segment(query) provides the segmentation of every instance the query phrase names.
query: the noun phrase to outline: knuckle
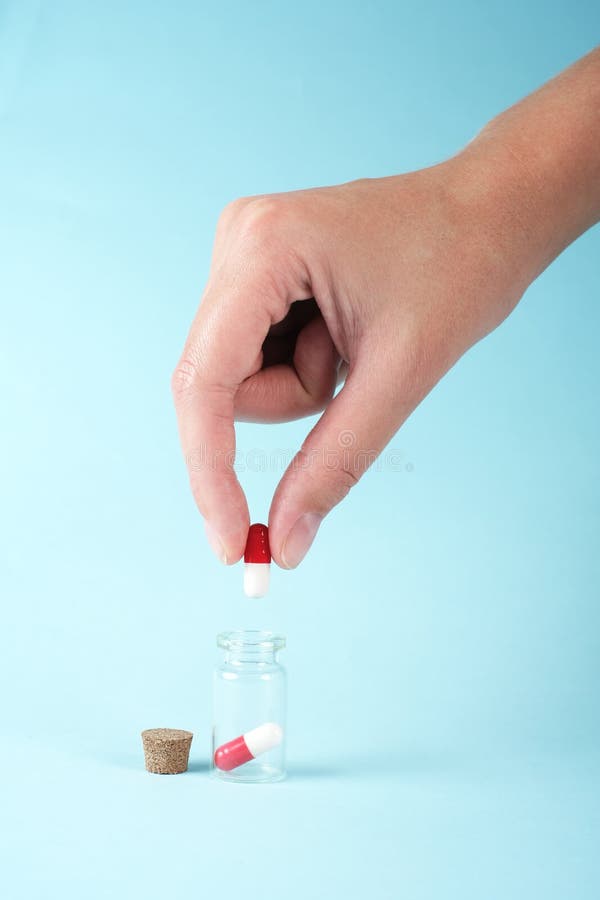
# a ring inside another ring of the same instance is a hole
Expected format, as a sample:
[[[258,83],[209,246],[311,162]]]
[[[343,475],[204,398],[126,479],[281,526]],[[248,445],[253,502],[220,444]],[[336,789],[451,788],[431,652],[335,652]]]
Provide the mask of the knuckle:
[[[263,258],[272,255],[278,245],[283,226],[288,214],[289,202],[285,196],[268,195],[236,199],[229,203],[222,211],[217,224],[217,235],[228,235],[233,240],[236,251],[241,257],[258,255]]]
[[[246,209],[247,214],[250,221],[258,223],[268,222],[280,215],[285,203],[285,199],[274,195],[268,195],[251,198]]]
[[[287,206],[285,200],[272,196],[255,198],[247,204],[240,219],[240,226],[243,233],[254,245],[269,246],[274,236],[281,228],[286,214]]]
[[[326,481],[320,502],[321,508],[319,511],[324,515],[344,500],[349,493],[352,487],[356,484],[358,479],[346,470],[336,467],[329,470],[326,476]]]
[[[236,220],[248,204],[250,202],[248,198],[242,197],[233,200],[226,204],[222,210],[219,217],[219,226],[226,227]]]
[[[176,403],[188,394],[197,384],[199,377],[199,367],[197,362],[189,357],[182,357],[173,372],[171,378],[171,389],[173,397]]]
[[[360,474],[351,463],[345,462],[341,462],[339,466],[336,470],[334,478],[332,480],[332,491],[334,498],[334,503],[338,503],[347,496],[350,491],[358,482],[360,478]]]
[[[295,463],[297,468],[306,472],[312,485],[309,490],[313,497],[314,504],[323,515],[342,501],[359,481],[361,472],[357,464],[352,460],[336,454],[328,456],[327,451],[308,450],[304,448],[298,451]]]

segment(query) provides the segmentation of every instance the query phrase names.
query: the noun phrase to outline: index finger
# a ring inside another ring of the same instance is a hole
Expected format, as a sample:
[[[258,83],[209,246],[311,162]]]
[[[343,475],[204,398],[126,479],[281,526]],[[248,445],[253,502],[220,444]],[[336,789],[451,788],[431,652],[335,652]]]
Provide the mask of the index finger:
[[[260,369],[262,362],[261,347],[271,325],[285,316],[289,301],[255,272],[239,271],[235,273],[223,273],[208,286],[190,331],[181,357],[172,378],[172,386],[181,443],[189,474],[193,495],[205,522],[209,542],[222,561],[229,564],[237,561],[243,553],[249,525],[249,516],[247,502],[234,470],[235,449],[234,398],[239,385],[248,377]]]

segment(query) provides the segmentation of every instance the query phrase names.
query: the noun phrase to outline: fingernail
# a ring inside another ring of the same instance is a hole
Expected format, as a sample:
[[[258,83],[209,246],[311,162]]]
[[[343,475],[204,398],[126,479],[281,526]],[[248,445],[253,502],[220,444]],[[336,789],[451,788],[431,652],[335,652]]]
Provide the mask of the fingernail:
[[[225,564],[227,563],[227,554],[223,543],[216,529],[209,522],[205,522],[205,530],[208,542],[211,548],[219,560]]]
[[[322,521],[322,517],[313,513],[306,513],[299,517],[291,529],[284,543],[281,554],[283,565],[287,568],[295,568],[303,559],[311,545]]]

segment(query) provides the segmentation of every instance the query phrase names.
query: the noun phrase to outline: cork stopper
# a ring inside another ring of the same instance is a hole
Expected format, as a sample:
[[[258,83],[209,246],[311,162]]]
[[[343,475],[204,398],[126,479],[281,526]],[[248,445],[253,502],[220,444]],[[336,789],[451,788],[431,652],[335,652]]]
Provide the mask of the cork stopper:
[[[165,728],[148,729],[141,733],[145,758],[145,764],[147,771],[158,774],[176,774],[186,772],[188,765],[188,760],[193,734],[189,731]]]

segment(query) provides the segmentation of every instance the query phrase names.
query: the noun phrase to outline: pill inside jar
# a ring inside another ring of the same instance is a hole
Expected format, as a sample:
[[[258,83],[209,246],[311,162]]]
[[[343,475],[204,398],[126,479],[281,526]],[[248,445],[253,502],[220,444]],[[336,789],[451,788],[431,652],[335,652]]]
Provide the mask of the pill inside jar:
[[[216,767],[224,771],[230,771],[264,754],[280,744],[283,738],[283,730],[278,724],[270,722],[261,725],[230,741],[217,748],[214,755],[214,763]]]

